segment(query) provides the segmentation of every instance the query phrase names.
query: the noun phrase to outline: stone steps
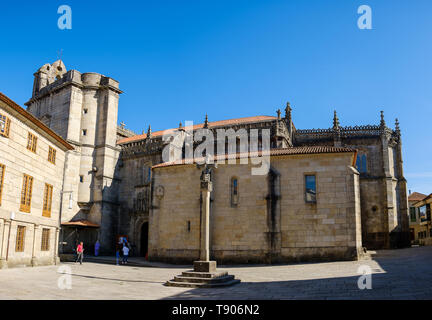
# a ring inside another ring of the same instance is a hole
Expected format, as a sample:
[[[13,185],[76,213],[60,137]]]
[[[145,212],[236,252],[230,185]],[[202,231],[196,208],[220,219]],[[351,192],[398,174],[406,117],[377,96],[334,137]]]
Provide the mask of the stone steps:
[[[190,277],[209,278],[215,278],[222,277],[228,275],[228,272],[220,272],[212,273],[204,272],[186,271],[187,272],[182,272],[182,276],[186,277]]]
[[[175,276],[173,281],[177,282],[181,282],[200,283],[212,283],[210,284],[226,282],[230,281],[234,279],[234,275],[225,275],[225,276],[214,278],[195,277]]]
[[[208,288],[223,287],[230,286],[241,282],[237,279],[233,279],[229,281],[215,283],[213,282],[196,283],[188,282],[179,282],[171,280],[166,282],[164,285],[167,286],[183,287],[190,288]]]

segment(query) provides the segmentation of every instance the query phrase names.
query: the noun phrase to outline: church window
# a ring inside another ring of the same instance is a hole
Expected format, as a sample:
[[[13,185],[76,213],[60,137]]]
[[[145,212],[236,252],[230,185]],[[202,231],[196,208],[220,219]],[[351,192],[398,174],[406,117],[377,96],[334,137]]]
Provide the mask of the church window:
[[[305,175],[305,198],[306,202],[315,203],[316,201],[316,176],[314,175]]]
[[[82,130],[82,135],[85,136],[87,135],[87,130],[85,129]]]
[[[31,176],[24,174],[23,178],[23,182],[21,196],[20,207],[20,211],[21,211],[29,213],[30,212],[31,204],[32,193],[33,179]]]
[[[27,149],[35,153],[36,152],[37,144],[37,137],[33,134],[29,132],[28,135],[28,140]]]
[[[231,206],[235,207],[236,206],[238,205],[239,199],[239,192],[238,179],[235,177],[234,176],[231,180]]]
[[[357,170],[361,173],[367,173],[367,157],[365,154],[359,155],[361,154],[357,155],[357,159],[356,164]]]
[[[9,137],[10,119],[4,115],[0,114],[0,135],[5,137]]]

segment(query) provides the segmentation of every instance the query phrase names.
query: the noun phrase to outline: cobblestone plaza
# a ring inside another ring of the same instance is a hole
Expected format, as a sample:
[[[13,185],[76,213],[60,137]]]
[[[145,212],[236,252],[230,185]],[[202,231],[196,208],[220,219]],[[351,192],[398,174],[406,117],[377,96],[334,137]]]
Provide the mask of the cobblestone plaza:
[[[89,262],[84,261],[83,265],[72,263],[63,263],[58,266],[51,266],[28,268],[16,268],[3,270],[0,274],[0,299],[70,299],[74,300],[111,299],[241,299],[388,299],[432,299],[432,275],[429,268],[432,262],[432,247],[416,247],[406,249],[377,251],[370,260],[305,264],[275,265],[255,265],[221,266],[220,270],[228,271],[242,281],[233,287],[209,289],[195,289],[168,287],[163,285],[168,279],[192,267],[163,264],[152,264],[127,266]],[[358,268],[363,265],[369,266],[372,271],[372,289],[360,290],[357,285],[359,277]],[[60,266],[63,270],[70,266],[71,276],[71,289],[62,289],[58,288],[59,278],[66,275],[58,272]]]

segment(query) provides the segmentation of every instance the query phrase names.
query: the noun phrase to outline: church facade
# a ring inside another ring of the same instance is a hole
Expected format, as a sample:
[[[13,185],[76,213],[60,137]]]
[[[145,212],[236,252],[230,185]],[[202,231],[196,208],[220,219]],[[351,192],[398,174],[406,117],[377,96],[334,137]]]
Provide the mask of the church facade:
[[[181,124],[176,128],[157,132],[151,131],[138,135],[117,124],[119,97],[122,93],[116,80],[96,73],[81,73],[75,70],[67,70],[62,61],[42,66],[34,75],[34,87],[32,96],[26,104],[28,111],[75,148],[66,152],[66,164],[63,174],[64,186],[60,241],[60,252],[70,252],[78,239],[90,247],[99,238],[102,253],[112,255],[118,236],[126,236],[133,247],[132,254],[146,256],[151,260],[178,262],[192,261],[199,257],[200,219],[202,200],[199,190],[201,169],[192,161],[164,162],[164,151],[180,154],[183,160],[187,159],[185,143],[174,143],[164,138],[167,132],[195,136],[201,128],[216,134],[218,130],[244,131],[250,139],[254,130],[269,132],[269,171],[264,175],[251,175],[253,154],[244,155],[237,149],[227,151],[237,164],[222,164],[213,170],[214,188],[211,194],[211,258],[228,262],[268,262],[319,259],[357,259],[365,248],[372,249],[409,246],[409,236],[406,183],[403,174],[400,128],[397,122],[394,130],[388,127],[382,114],[378,125],[342,127],[335,112],[329,129],[297,129],[293,123],[291,106],[287,103],[284,116],[279,110],[276,116],[256,116],[238,119],[203,122],[188,129]],[[260,147],[264,138],[259,134],[258,138]],[[245,158],[250,162],[239,161]]]

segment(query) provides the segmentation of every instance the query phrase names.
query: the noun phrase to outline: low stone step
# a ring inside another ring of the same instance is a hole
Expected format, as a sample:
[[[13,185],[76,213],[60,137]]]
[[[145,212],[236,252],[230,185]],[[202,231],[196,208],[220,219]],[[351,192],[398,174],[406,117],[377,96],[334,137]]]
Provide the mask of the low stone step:
[[[204,278],[215,278],[222,277],[228,275],[228,272],[221,272],[211,273],[201,272],[189,271],[185,271],[187,272],[182,272],[182,276],[185,277]]]
[[[175,276],[174,279],[175,282],[181,282],[200,283],[218,283],[230,281],[234,279],[234,275],[225,275],[225,276],[214,278],[195,277],[191,277]]]
[[[234,279],[226,282],[222,282],[214,283],[213,282],[207,283],[201,283],[183,282],[179,282],[171,280],[172,281],[168,281],[163,285],[168,286],[180,287],[193,288],[211,288],[224,287],[234,285],[240,283],[240,280],[236,279]]]

